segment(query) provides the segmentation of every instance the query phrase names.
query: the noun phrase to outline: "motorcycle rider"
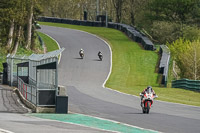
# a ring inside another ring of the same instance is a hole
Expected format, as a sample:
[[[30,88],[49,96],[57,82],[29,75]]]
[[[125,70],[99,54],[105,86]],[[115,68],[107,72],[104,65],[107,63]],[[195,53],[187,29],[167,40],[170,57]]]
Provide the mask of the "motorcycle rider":
[[[81,53],[85,52],[84,51],[81,47],[80,52]]]
[[[102,55],[103,57],[101,50],[100,52],[99,50],[98,55],[100,59],[101,61],[102,59]]]
[[[84,50],[81,48],[79,52],[79,53],[81,57],[81,53],[83,55],[84,54]]]
[[[155,91],[153,90],[151,86],[148,86],[148,87],[144,89],[144,90],[140,93],[144,95],[142,96],[141,97],[141,107],[142,105],[142,101],[144,97],[145,92],[149,90],[154,94],[152,95],[156,95]]]
[[[102,52],[100,50],[98,53],[98,56],[102,56]]]

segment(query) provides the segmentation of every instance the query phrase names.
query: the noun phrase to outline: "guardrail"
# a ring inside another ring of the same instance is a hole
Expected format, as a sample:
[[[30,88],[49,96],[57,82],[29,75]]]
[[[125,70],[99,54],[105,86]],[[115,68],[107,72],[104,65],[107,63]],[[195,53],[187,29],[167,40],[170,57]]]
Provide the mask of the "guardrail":
[[[160,63],[159,68],[159,73],[163,74],[162,75],[162,79],[161,83],[165,85],[166,87],[167,85],[167,81],[168,73],[170,58],[170,52],[167,46],[166,45],[162,45],[160,46],[160,50],[159,52],[161,55]]]
[[[29,101],[35,105],[37,105],[37,92],[36,87],[25,83],[22,79],[18,77],[18,88],[24,98]]]
[[[108,28],[113,28],[119,30],[123,32],[130,38],[134,41],[140,43],[141,43],[145,50],[154,50],[156,49],[150,39],[148,39],[145,35],[141,33],[135,28],[129,25],[118,23],[108,22]],[[63,18],[45,17],[39,17],[38,20],[44,22],[62,23],[67,24],[78,25],[87,26],[104,27],[106,26],[105,22],[95,21],[88,21],[76,20]]]
[[[179,80],[173,80],[172,83],[172,88],[181,88],[185,89],[194,90],[200,91],[200,80],[193,80],[185,79],[181,79]]]

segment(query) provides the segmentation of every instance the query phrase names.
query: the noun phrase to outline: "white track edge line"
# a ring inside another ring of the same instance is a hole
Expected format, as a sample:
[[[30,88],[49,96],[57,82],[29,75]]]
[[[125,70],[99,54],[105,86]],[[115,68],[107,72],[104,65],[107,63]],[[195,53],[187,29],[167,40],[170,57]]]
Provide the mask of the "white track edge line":
[[[112,122],[116,124],[120,124],[119,123],[123,125],[135,128],[143,130],[148,130],[149,131],[162,133],[163,132],[152,130],[153,129],[148,129],[136,126],[128,124],[121,122],[117,121],[104,118],[93,116],[83,114],[79,113],[75,113],[71,112],[74,114],[80,114],[85,116],[92,117],[97,119],[104,120]]]
[[[0,133],[2,132],[3,133],[14,133],[14,132],[0,128]]]
[[[139,96],[133,95],[118,91],[119,90],[110,89],[112,88],[105,87],[105,84],[109,78],[110,75],[112,70],[112,53],[110,45],[104,40],[98,36],[88,32],[75,29],[67,28],[64,29],[68,29],[82,32],[92,35],[96,37],[105,42],[106,42],[106,43],[108,46],[110,50],[111,54],[111,66],[110,71],[107,77],[102,86],[104,88],[118,93],[126,95],[135,97],[139,98]],[[190,105],[178,103],[170,102],[165,101],[157,100],[158,101],[170,104],[174,104],[184,106],[195,107],[199,108],[199,106]],[[54,27],[56,26],[48,26],[50,27]],[[55,27],[57,28],[61,28],[63,27]],[[49,25],[45,25],[43,26],[47,26]]]
[[[60,50],[60,45],[57,41],[57,40],[54,39],[54,38],[47,34],[42,32],[44,34],[56,42],[58,47],[59,47]],[[60,57],[58,61],[58,65],[60,62],[62,54],[60,52]]]

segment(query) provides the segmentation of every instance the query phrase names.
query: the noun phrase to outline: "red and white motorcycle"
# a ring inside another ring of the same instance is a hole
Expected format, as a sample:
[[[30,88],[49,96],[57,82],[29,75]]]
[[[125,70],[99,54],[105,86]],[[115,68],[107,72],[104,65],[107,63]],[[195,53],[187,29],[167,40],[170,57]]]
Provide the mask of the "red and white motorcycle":
[[[140,95],[142,102],[141,100],[141,105],[143,113],[147,113],[148,114],[153,103],[153,100],[159,96],[153,94],[153,92],[149,89],[147,92],[146,90],[144,94],[140,93]]]

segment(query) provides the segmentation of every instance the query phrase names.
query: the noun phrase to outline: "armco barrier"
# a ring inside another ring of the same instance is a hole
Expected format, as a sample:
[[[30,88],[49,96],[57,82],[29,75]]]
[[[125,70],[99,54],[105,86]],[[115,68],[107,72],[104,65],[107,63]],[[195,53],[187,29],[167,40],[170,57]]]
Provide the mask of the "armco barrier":
[[[167,46],[166,45],[162,45],[160,46],[160,50],[159,52],[161,55],[160,63],[159,68],[159,73],[163,74],[162,75],[162,79],[161,83],[165,85],[166,86],[167,84],[168,70],[170,58],[170,52]]]
[[[132,27],[129,25],[118,23],[108,22],[108,28],[113,28],[119,30],[123,32],[130,38],[134,41],[140,43],[141,43],[145,50],[155,50],[154,44],[143,34],[139,32],[136,28]],[[70,24],[77,25],[90,26],[101,27],[105,27],[105,22],[95,21],[85,21],[79,20],[65,19],[61,18],[47,17],[39,17],[38,20],[44,22],[50,22],[59,23]]]
[[[195,80],[183,79],[179,79],[181,80],[176,80],[172,81],[172,88],[181,88],[185,89],[194,90],[200,91],[200,80]]]

